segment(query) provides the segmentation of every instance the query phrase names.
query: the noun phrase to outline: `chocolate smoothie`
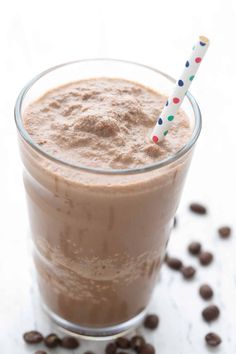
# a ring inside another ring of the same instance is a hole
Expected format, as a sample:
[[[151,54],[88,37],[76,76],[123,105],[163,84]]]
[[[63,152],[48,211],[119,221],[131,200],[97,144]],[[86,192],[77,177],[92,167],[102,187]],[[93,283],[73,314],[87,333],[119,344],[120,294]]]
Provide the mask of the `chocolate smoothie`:
[[[175,161],[160,168],[145,172],[121,174],[97,173],[82,170],[50,159],[36,151],[22,139],[20,143],[22,156],[25,166],[24,181],[27,195],[32,235],[34,242],[34,258],[37,270],[40,290],[44,302],[51,313],[62,319],[79,326],[91,328],[103,328],[123,323],[135,317],[145,309],[150,299],[163,258],[185,177],[191,157],[191,152],[186,153]],[[23,115],[24,126],[31,138],[46,153],[71,165],[103,169],[110,171],[144,167],[174,155],[187,143],[192,133],[188,118],[184,112],[180,110],[165,140],[158,145],[150,141],[151,130],[166,101],[166,97],[138,83],[120,79],[104,77],[73,82],[51,90],[25,108]]]

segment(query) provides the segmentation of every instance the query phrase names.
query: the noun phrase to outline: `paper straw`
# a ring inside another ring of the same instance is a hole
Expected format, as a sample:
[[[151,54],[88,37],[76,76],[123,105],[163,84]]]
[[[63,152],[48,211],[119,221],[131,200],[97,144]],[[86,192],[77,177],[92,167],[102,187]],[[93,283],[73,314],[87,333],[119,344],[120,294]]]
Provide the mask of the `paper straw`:
[[[174,89],[172,93],[169,97],[164,108],[163,109],[161,115],[158,117],[157,122],[152,132],[151,138],[153,142],[157,143],[163,140],[168,133],[168,131],[171,127],[172,123],[175,118],[175,116],[181,105],[186,93],[188,90],[193,80],[201,62],[208,48],[209,44],[209,40],[204,36],[200,36],[199,39],[193,48],[190,58],[186,61],[184,70],[179,80],[177,80]]]

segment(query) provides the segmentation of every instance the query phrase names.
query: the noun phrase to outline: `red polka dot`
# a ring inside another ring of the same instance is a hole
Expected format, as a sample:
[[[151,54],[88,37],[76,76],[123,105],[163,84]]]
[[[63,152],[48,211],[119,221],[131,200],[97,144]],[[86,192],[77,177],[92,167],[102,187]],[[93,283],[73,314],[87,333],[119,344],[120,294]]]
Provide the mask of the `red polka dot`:
[[[196,57],[198,58],[195,58],[195,61],[196,63],[200,63],[202,59],[200,57]]]
[[[177,104],[181,101],[180,100],[178,97],[174,97],[173,100],[174,103]]]
[[[157,143],[159,139],[158,138],[158,137],[154,135],[152,139],[153,141],[153,142]]]

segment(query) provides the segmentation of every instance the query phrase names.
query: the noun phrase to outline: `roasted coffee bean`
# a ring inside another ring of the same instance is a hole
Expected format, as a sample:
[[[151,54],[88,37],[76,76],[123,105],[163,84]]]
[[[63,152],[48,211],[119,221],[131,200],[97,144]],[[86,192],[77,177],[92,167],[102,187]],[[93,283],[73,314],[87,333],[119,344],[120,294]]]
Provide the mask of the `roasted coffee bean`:
[[[193,255],[198,255],[200,252],[202,247],[200,243],[198,242],[191,242],[188,247],[188,251]]]
[[[201,215],[203,215],[207,213],[207,211],[206,207],[205,207],[202,205],[198,203],[191,203],[190,206],[190,210],[195,213]]]
[[[125,349],[130,348],[130,343],[129,339],[128,339],[124,337],[120,337],[116,339],[116,344],[118,348]]]
[[[211,305],[207,307],[202,311],[202,315],[205,320],[205,321],[210,322],[218,318],[220,314],[220,311],[218,307],[214,305]]]
[[[229,238],[231,234],[231,228],[227,226],[223,226],[219,228],[218,231],[220,237],[224,239]]]
[[[220,337],[216,333],[210,332],[212,333],[208,333],[205,337],[206,342],[209,346],[214,347],[218,346],[222,341]]]
[[[135,350],[138,353],[140,353],[141,347],[145,344],[145,340],[144,337],[137,335],[132,337],[130,342],[131,346],[131,348]]]
[[[158,326],[159,322],[159,318],[158,316],[154,314],[149,314],[151,315],[147,315],[144,321],[144,327],[148,328],[149,329],[156,329]]]
[[[46,354],[48,353],[42,350],[39,350],[34,353],[36,354]]]
[[[167,263],[168,267],[174,270],[180,270],[182,266],[182,261],[176,258],[172,257],[168,257],[167,259]]]
[[[195,268],[191,266],[184,266],[181,268],[181,272],[183,276],[185,279],[189,279],[193,278],[196,272]]]
[[[115,342],[110,342],[112,343],[108,343],[105,349],[106,354],[115,354],[117,349],[117,346]]]
[[[155,349],[151,344],[147,343],[146,343],[141,347],[140,354],[155,354]]]
[[[45,345],[49,348],[56,348],[61,342],[60,338],[56,335],[56,334],[52,333],[50,334],[46,337],[45,337],[44,341]]]
[[[79,347],[80,345],[79,341],[74,337],[70,336],[66,336],[62,338],[61,343],[60,342],[61,347],[68,349],[75,349]]]
[[[199,260],[201,264],[205,266],[210,264],[213,260],[213,254],[209,252],[203,251],[199,254]]]
[[[43,337],[42,334],[37,331],[28,331],[30,332],[26,332],[23,336],[24,341],[29,344],[35,344],[39,343],[43,341]]]
[[[202,298],[206,300],[211,299],[213,296],[213,292],[212,288],[208,285],[207,284],[203,284],[199,289],[199,292]]]

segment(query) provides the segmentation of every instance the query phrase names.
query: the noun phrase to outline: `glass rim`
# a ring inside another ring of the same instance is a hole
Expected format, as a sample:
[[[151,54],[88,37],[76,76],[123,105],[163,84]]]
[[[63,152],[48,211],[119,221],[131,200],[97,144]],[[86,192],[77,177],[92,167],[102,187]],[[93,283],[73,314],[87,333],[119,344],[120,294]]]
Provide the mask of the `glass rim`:
[[[139,167],[123,169],[114,169],[96,168],[78,164],[73,164],[56,157],[48,153],[41,148],[39,144],[35,143],[23,125],[22,113],[21,115],[23,100],[30,89],[36,82],[49,73],[58,69],[74,64],[94,61],[95,62],[105,61],[129,64],[152,71],[164,77],[173,83],[176,83],[175,79],[159,70],[144,64],[137,63],[137,62],[119,59],[105,58],[90,58],[86,59],[76,60],[57,65],[43,71],[37,75],[26,84],[20,92],[17,98],[14,109],[14,115],[15,121],[18,131],[25,142],[31,146],[36,152],[55,163],[78,170],[96,174],[125,175],[142,173],[162,168],[178,160],[190,150],[197,140],[201,131],[202,123],[201,111],[196,100],[188,90],[186,96],[190,104],[194,114],[195,120],[194,127],[191,136],[185,145],[172,156],[157,162]]]

